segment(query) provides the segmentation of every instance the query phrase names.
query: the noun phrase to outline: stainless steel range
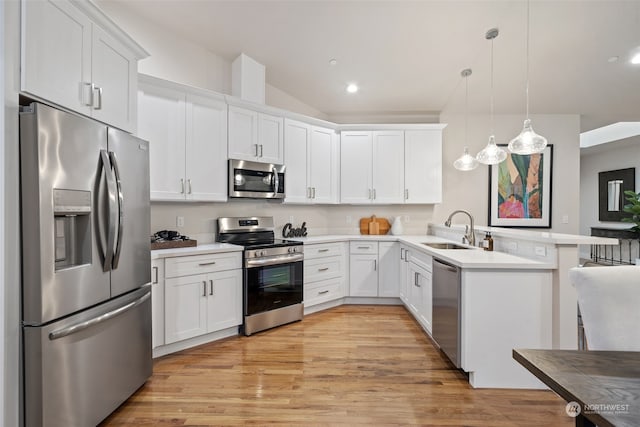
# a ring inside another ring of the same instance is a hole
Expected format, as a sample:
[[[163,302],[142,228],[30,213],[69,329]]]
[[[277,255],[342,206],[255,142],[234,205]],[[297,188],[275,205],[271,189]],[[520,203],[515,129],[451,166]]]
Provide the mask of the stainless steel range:
[[[243,331],[246,336],[263,330],[302,319],[303,315],[303,247],[301,242],[279,239],[275,238],[273,217],[228,217],[218,219],[217,241],[244,246],[243,259],[243,312],[244,316]]]

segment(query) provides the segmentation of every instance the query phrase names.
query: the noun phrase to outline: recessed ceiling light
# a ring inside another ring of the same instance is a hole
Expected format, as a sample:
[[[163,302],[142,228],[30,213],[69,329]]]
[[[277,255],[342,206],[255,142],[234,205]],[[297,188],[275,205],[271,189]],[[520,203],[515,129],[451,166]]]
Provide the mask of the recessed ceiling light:
[[[358,90],[359,89],[357,85],[352,83],[347,86],[346,91],[349,93],[356,93]]]
[[[630,63],[631,62],[633,64],[640,64],[640,52],[637,53],[632,56]]]
[[[337,60],[335,59],[331,59],[329,62],[330,65],[335,66],[337,64]]]
[[[607,60],[609,63],[613,63],[618,61],[619,60],[619,56],[612,56],[607,59]]]

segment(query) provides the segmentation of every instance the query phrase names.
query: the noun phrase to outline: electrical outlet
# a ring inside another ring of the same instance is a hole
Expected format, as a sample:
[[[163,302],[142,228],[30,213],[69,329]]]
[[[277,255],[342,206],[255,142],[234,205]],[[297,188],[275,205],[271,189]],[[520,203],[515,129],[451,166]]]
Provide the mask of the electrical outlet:
[[[564,224],[568,224],[569,222],[569,216],[565,214],[565,215],[562,216],[562,223]]]
[[[507,242],[505,246],[508,253],[513,253],[517,251],[518,246],[516,242]]]
[[[349,215],[347,215],[346,218],[346,222],[347,224],[351,224],[352,220],[352,217]]]
[[[543,246],[536,246],[535,249],[535,254],[542,257],[546,256],[546,248]]]
[[[292,216],[289,216],[289,223],[293,225],[294,224],[294,220],[295,220],[294,216],[290,215]]]
[[[176,219],[176,226],[179,227],[184,227],[185,223],[184,221],[184,217],[181,216],[177,216]]]

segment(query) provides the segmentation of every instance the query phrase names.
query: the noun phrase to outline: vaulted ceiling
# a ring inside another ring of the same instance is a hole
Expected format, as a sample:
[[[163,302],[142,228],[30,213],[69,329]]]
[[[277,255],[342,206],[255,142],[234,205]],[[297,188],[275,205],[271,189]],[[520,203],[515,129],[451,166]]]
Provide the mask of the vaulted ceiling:
[[[501,34],[494,40],[494,93],[496,113],[525,113],[527,3],[521,0],[431,1],[313,1],[126,0],[104,0],[119,2],[120,7],[204,46],[231,62],[241,51],[267,66],[267,82],[330,116],[357,114],[462,112],[465,104],[465,87],[460,73],[465,67],[474,69],[469,81],[469,113],[487,113],[490,105],[490,42],[485,39],[486,30],[498,27]],[[530,113],[582,114],[582,131],[617,121],[640,121],[640,65],[631,65],[628,60],[632,50],[640,47],[640,0],[533,0],[530,4]],[[345,94],[345,87],[348,82],[358,82],[361,91],[354,95]]]

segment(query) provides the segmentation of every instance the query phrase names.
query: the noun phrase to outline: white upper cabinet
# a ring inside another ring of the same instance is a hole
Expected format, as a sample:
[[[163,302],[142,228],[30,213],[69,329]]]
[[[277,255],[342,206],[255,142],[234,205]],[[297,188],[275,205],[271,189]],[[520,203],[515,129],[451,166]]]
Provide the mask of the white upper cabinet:
[[[284,118],[233,105],[229,105],[228,152],[228,158],[278,164],[284,164]]]
[[[294,120],[285,119],[285,155],[286,177],[286,194],[285,203],[297,203],[301,204],[314,203],[322,203],[329,204],[337,202],[337,182],[338,178],[337,163],[337,134],[331,129],[314,126]]]
[[[122,31],[91,2],[72,2],[65,0],[44,0],[40,1],[22,0],[21,88],[23,92],[97,119],[115,127],[134,132],[136,124],[137,61],[149,55]]]
[[[373,156],[372,149],[372,132],[364,131],[349,131],[341,133],[340,158],[340,197],[342,203],[360,204],[372,202],[372,170],[373,166],[372,161]]]
[[[149,141],[150,151],[150,174],[151,200],[227,201],[227,164],[226,151],[227,129],[227,105],[221,97],[204,91],[200,94],[192,93],[193,89],[188,89],[172,83],[150,77],[144,76],[141,80],[138,100],[139,104],[139,136]]]
[[[405,203],[440,203],[442,199],[442,130],[405,130]]]
[[[341,202],[346,203],[360,204],[367,203],[388,204],[404,202],[403,192],[404,188],[404,131],[348,131],[341,134]]]
[[[380,204],[389,204],[404,203],[404,197],[404,131],[377,131],[373,133],[373,174],[372,176],[373,202]]]

